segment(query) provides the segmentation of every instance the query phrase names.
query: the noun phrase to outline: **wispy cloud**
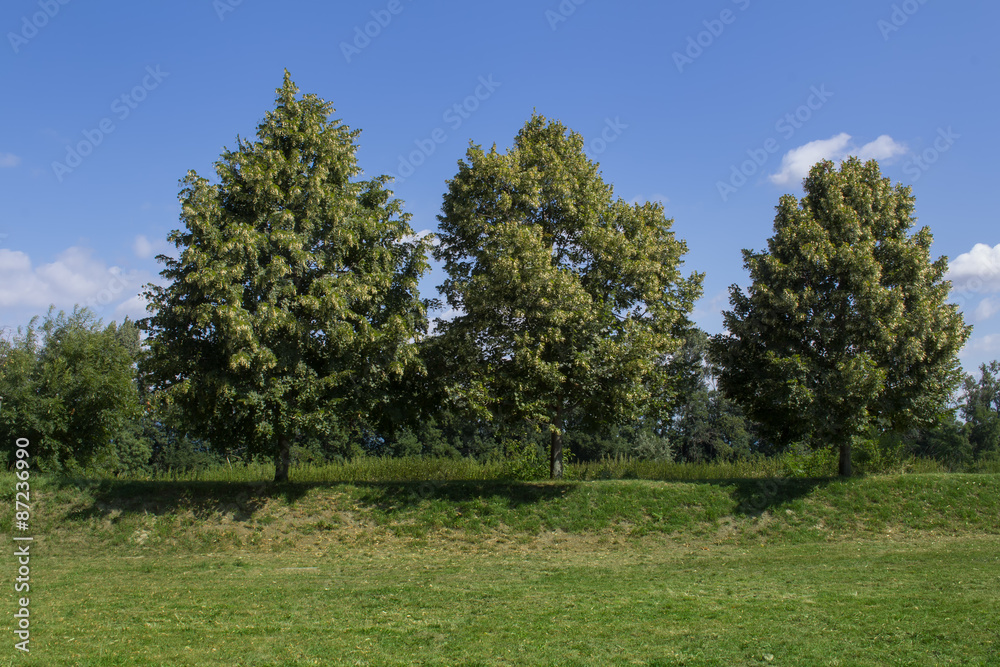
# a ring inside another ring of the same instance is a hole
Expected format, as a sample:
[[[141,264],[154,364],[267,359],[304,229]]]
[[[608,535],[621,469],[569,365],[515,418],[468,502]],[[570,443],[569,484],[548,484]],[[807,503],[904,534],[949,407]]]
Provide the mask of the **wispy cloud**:
[[[134,239],[132,248],[136,257],[143,259],[150,257],[153,252],[153,245],[145,235],[139,235]]]
[[[6,153],[0,152],[0,168],[10,168],[17,167],[21,161],[20,157],[11,153]]]
[[[980,301],[973,314],[973,317],[976,322],[981,322],[990,319],[995,315],[1000,312],[1000,298],[992,298],[988,297]]]
[[[828,139],[816,140],[790,150],[783,156],[780,171],[769,176],[769,180],[776,185],[783,185],[800,181],[807,175],[811,167],[821,160],[843,160],[852,154],[863,160],[888,160],[906,153],[907,149],[905,145],[896,141],[890,135],[882,135],[874,140],[859,147],[853,141],[852,136],[846,133],[840,133]]]

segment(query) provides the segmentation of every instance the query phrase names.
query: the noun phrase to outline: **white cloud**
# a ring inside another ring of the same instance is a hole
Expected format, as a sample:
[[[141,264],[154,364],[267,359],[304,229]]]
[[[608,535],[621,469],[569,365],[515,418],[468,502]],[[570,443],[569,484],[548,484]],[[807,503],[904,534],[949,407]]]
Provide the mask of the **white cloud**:
[[[976,243],[971,251],[960,255],[950,262],[948,271],[945,278],[952,281],[952,292],[978,292],[983,293],[1000,292],[1000,243],[994,247],[981,243]]]
[[[411,235],[407,235],[402,238],[402,241],[408,243],[416,241],[429,235],[433,236],[430,242],[432,246],[436,247],[440,245],[440,238],[431,230],[425,229]]]
[[[994,315],[1000,312],[1000,299],[987,297],[981,301],[973,313],[974,320],[978,322],[984,321],[990,319]]]
[[[781,185],[800,180],[805,177],[812,166],[823,159],[829,159],[841,153],[851,140],[851,136],[845,133],[841,133],[829,139],[813,141],[787,152],[782,158],[781,171],[768,177],[772,183]]]
[[[888,135],[881,135],[875,140],[866,144],[856,151],[852,150],[849,153],[855,155],[863,161],[874,160],[885,161],[906,153],[908,148],[905,145],[895,141]]]
[[[0,152],[0,168],[10,168],[18,166],[22,160],[19,156],[9,153],[4,153]]]
[[[134,254],[139,258],[143,259],[148,258],[153,255],[153,244],[143,235],[137,235],[132,246]]]
[[[780,171],[769,176],[769,180],[776,185],[783,185],[800,181],[807,176],[812,166],[823,160],[839,161],[854,155],[865,161],[873,159],[878,160],[888,160],[906,153],[907,149],[905,145],[897,142],[888,135],[882,135],[870,142],[859,147],[852,143],[852,136],[846,133],[841,133],[828,139],[813,141],[789,151],[783,156]]]
[[[93,257],[90,248],[72,247],[59,254],[55,261],[35,267],[27,253],[0,248],[0,306],[10,309],[20,309],[43,312],[53,303],[57,308],[69,310],[76,304],[85,305],[98,312],[110,304],[126,300],[138,292],[142,283],[137,272],[124,273],[120,267],[107,265],[101,260]]]

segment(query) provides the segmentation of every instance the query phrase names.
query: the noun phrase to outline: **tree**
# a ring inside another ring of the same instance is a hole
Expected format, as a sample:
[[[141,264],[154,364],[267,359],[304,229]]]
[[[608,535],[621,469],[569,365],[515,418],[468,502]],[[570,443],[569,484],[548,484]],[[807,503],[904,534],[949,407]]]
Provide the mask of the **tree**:
[[[246,446],[248,453],[274,457],[277,481],[287,481],[292,443],[299,437],[324,438],[342,426],[360,431],[384,398],[387,381],[414,360],[413,340],[426,330],[426,313],[417,291],[418,280],[427,267],[425,242],[414,238],[400,204],[385,187],[389,177],[352,181],[361,172],[356,160],[355,131],[329,117],[333,106],[313,94],[297,98],[297,89],[286,70],[282,87],[277,90],[276,106],[258,126],[256,142],[237,139],[236,150],[226,150],[215,165],[219,181],[215,186],[191,171],[184,180],[180,198],[185,229],[172,231],[169,238],[180,251],[178,259],[160,256],[168,286],[147,285],[151,316],[142,322],[150,337],[150,356],[145,366],[155,387],[177,403],[199,437],[219,446]]]
[[[1000,360],[980,365],[980,376],[978,380],[971,376],[966,377],[964,384],[964,398],[960,409],[965,422],[965,430],[975,458],[980,459],[991,456],[1000,457]]]
[[[139,416],[139,396],[134,366],[138,331],[127,319],[120,327],[113,323],[105,327],[93,313],[85,308],[75,308],[71,315],[51,309],[39,327],[37,316],[14,338],[0,342],[0,396],[4,397],[0,411],[0,437],[12,453],[15,439],[25,437],[33,444],[32,452],[41,468],[57,471],[92,466],[113,472],[120,472],[148,459],[148,447],[127,437],[129,424]]]
[[[780,199],[767,252],[742,251],[752,282],[747,293],[735,285],[730,288],[731,311],[723,314],[728,333],[712,338],[712,356],[721,367],[720,384],[762,428],[766,436],[782,443],[808,441],[815,446],[830,444],[839,451],[839,473],[851,475],[851,445],[870,425],[882,430],[900,430],[914,424],[933,422],[962,377],[956,355],[970,333],[955,305],[945,303],[951,284],[942,278],[947,268],[946,257],[930,262],[931,232],[925,227],[912,234],[914,199],[909,188],[882,178],[877,162],[850,158],[837,171],[829,160],[815,165],[804,182],[805,197],[800,201],[788,194]]]
[[[683,345],[671,358],[667,366],[667,372],[676,378],[677,393],[673,401],[662,401],[664,413],[660,416],[661,430],[671,441],[676,457],[680,460],[696,462],[723,459],[732,459],[748,455],[753,443],[750,426],[737,405],[716,388],[718,369],[712,365],[709,356],[709,337],[702,329],[692,328],[687,334]]]
[[[584,152],[581,136],[535,113],[518,134],[513,147],[505,154],[471,145],[444,198],[436,258],[443,261],[449,277],[440,288],[458,317],[438,324],[461,369],[451,393],[471,407],[488,413],[495,421],[521,427],[527,422],[550,434],[550,476],[562,476],[564,421],[569,412],[583,409],[598,423],[627,422],[638,418],[656,383],[667,378],[659,369],[665,357],[679,346],[693,304],[700,294],[701,275],[681,278],[679,268],[687,245],[676,239],[659,203],[629,204],[614,196]]]

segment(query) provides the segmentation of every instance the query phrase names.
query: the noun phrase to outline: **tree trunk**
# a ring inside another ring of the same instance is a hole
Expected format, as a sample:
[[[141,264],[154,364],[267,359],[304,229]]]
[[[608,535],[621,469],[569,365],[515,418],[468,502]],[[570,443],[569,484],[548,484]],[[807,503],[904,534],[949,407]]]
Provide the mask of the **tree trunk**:
[[[275,472],[274,483],[281,483],[288,482],[289,477],[290,459],[290,451],[292,442],[291,438],[282,435],[279,439],[279,451],[275,456]]]
[[[562,406],[561,402],[556,405],[551,435],[550,456],[550,479],[561,479],[563,475],[563,429]]]
[[[848,477],[852,476],[852,464],[851,457],[852,449],[851,445],[852,443],[851,439],[847,439],[841,442],[839,450],[839,475],[842,477]]]

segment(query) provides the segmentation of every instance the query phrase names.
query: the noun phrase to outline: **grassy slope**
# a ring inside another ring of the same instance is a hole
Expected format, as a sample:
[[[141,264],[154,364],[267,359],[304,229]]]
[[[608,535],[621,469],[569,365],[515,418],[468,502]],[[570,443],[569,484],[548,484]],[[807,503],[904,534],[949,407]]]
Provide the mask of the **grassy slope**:
[[[318,483],[281,485],[215,482],[59,482],[35,480],[35,528],[57,543],[106,546],[114,544],[137,553],[164,548],[220,544],[236,548],[257,545],[288,547],[316,541],[372,540],[381,537],[429,538],[443,536],[461,540],[505,539],[524,540],[545,532],[613,536],[672,535],[681,540],[700,539],[741,543],[775,540],[794,543],[911,531],[934,531],[941,534],[1000,533],[1000,475],[935,474],[889,476],[847,480],[759,479],[688,482],[629,481],[518,483],[496,481],[400,483]],[[10,513],[0,521],[0,530],[10,531]],[[0,488],[12,490],[13,482],[0,482]]]
[[[529,484],[476,482],[257,485],[244,483],[62,482],[34,479],[34,660],[40,664],[133,665],[398,664],[720,664],[1000,664],[1000,475],[913,475],[849,480],[758,480],[698,482],[609,481]],[[13,479],[0,480],[9,507]],[[9,511],[0,528],[11,531]]]

